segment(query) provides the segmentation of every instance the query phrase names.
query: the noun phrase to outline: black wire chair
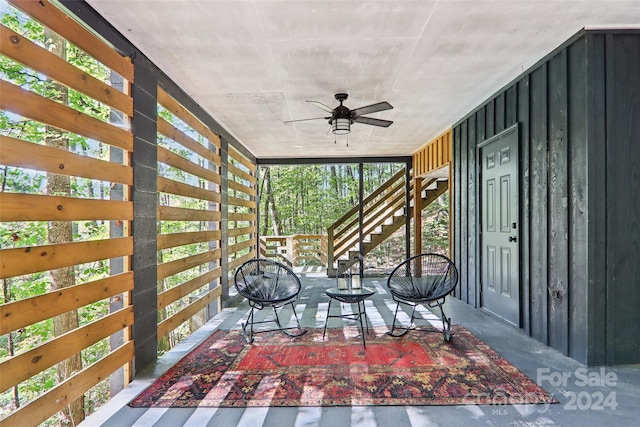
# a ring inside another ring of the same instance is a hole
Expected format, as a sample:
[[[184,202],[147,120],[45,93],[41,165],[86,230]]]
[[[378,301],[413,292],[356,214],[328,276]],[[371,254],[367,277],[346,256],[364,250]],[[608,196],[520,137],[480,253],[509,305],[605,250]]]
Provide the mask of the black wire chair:
[[[279,330],[292,337],[303,335],[306,331],[301,328],[299,320],[295,310],[294,303],[297,299],[301,288],[301,283],[296,274],[283,264],[267,259],[253,259],[244,263],[235,271],[234,284],[239,294],[248,299],[251,309],[246,323],[242,323],[242,330],[246,341],[252,344],[255,333]],[[297,323],[297,328],[283,328],[278,317],[278,309],[288,304],[290,305]],[[267,307],[272,307],[275,315],[275,319],[255,322],[254,317],[254,310],[261,310]],[[277,329],[254,331],[254,324],[268,323],[273,321],[278,325]],[[290,333],[288,329],[297,329],[297,333]]]
[[[421,304],[431,307],[439,307],[442,319],[444,340],[448,342],[451,338],[451,319],[446,317],[443,308],[446,296],[450,294],[455,288],[459,278],[458,271],[452,261],[443,255],[428,253],[414,256],[406,260],[394,268],[387,281],[387,286],[394,300],[397,304],[391,329],[387,334],[397,337],[405,335],[409,330],[417,328],[411,326],[414,324],[416,307]],[[405,327],[396,325],[398,311],[400,304],[405,304],[413,307],[409,326]]]

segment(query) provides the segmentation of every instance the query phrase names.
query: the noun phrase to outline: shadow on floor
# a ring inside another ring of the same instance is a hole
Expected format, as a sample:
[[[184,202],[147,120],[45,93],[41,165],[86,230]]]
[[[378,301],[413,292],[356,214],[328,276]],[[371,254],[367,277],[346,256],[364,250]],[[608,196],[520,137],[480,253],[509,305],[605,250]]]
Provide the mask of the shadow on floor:
[[[447,298],[445,309],[453,324],[460,324],[486,343],[554,396],[560,403],[551,405],[505,405],[306,407],[161,409],[129,408],[127,403],[216,329],[239,329],[240,323],[246,319],[248,308],[246,302],[232,295],[233,307],[226,308],[201,328],[159,359],[156,364],[139,373],[131,384],[83,422],[80,426],[131,426],[176,427],[180,426],[303,427],[350,427],[497,426],[634,426],[640,419],[640,365],[589,368],[525,335],[522,331],[481,310],[476,309],[453,298]],[[303,289],[296,306],[304,328],[323,328],[329,299],[323,292],[335,283],[320,268],[297,272],[302,276]],[[386,291],[384,278],[364,278],[364,285],[376,289],[376,294],[367,301],[367,311],[370,322],[375,327],[388,327],[391,323],[395,305]],[[425,321],[439,321],[435,315],[425,309],[421,312]]]

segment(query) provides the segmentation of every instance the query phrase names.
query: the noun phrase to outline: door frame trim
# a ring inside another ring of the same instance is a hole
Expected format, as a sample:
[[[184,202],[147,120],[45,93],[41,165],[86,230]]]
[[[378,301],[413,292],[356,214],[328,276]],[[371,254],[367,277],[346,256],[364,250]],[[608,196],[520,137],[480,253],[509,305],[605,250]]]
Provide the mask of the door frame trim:
[[[482,287],[482,265],[483,261],[482,254],[482,202],[481,198],[482,184],[482,159],[481,154],[482,148],[495,141],[514,133],[516,134],[518,149],[517,169],[518,189],[518,223],[521,219],[521,206],[520,199],[521,175],[520,161],[521,157],[520,148],[520,122],[516,123],[491,137],[480,142],[476,147],[476,176],[474,189],[476,204],[475,216],[476,226],[476,245],[475,249],[478,261],[475,266],[476,282],[475,288],[477,307],[483,309],[481,293]],[[519,310],[518,323],[517,327],[521,329],[523,326],[523,310],[522,267],[521,263],[522,259],[522,253],[521,246],[522,241],[520,233],[518,233],[518,244],[519,248],[518,265]]]

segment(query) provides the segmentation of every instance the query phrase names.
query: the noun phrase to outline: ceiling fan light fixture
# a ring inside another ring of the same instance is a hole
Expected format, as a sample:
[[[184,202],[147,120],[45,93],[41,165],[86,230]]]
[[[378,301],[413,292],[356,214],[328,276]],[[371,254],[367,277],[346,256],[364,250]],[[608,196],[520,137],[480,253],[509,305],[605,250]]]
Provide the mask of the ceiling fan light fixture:
[[[332,132],[337,135],[345,135],[349,133],[350,133],[350,126],[351,122],[350,119],[346,118],[335,118],[337,119],[333,120],[332,127]]]

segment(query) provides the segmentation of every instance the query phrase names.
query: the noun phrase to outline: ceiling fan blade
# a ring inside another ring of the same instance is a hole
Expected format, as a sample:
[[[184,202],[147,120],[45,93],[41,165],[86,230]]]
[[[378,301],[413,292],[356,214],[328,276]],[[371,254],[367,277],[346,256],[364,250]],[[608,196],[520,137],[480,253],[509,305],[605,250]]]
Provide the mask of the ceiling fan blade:
[[[390,126],[393,122],[393,121],[379,119],[367,117],[357,117],[354,122],[370,125],[382,127],[386,127]]]
[[[332,113],[333,111],[333,109],[318,101],[312,101],[308,100],[305,102],[307,102],[316,106],[327,112]]]
[[[331,119],[331,117],[318,117],[314,118],[300,119],[284,121],[284,123],[288,123],[297,122],[314,120],[325,119]]]
[[[351,110],[351,114],[356,117],[377,112],[382,111],[388,110],[394,108],[388,102],[384,101],[378,103],[358,108]]]

